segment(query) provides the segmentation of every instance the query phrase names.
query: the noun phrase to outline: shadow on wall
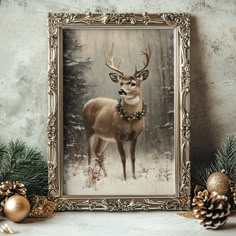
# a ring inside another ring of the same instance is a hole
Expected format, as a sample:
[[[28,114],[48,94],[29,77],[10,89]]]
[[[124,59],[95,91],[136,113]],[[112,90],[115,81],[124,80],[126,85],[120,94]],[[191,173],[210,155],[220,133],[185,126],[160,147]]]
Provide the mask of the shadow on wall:
[[[214,157],[215,150],[213,145],[215,142],[213,135],[213,132],[211,124],[213,117],[210,113],[210,103],[209,88],[206,77],[206,72],[207,68],[204,66],[201,53],[202,49],[199,32],[199,26],[195,17],[192,17],[191,20],[191,155],[192,167],[195,168],[200,164],[208,164]]]

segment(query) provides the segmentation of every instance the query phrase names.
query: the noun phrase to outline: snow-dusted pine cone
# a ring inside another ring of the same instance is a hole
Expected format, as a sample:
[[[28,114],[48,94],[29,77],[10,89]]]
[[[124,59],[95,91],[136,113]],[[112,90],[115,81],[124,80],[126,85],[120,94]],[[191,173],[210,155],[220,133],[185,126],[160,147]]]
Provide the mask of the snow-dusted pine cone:
[[[201,225],[208,229],[216,229],[225,224],[227,220],[227,218],[230,213],[230,205],[227,197],[223,195],[219,195],[218,193],[214,192],[210,193],[206,190],[202,191],[199,191],[197,195],[193,199],[193,211],[196,217],[197,218],[198,218]]]

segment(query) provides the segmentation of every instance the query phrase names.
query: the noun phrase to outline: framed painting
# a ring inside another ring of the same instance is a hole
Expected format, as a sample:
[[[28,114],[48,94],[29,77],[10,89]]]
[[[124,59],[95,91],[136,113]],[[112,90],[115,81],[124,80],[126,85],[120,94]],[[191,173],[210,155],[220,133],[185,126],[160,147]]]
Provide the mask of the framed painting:
[[[49,45],[49,91],[48,142],[49,180],[49,195],[57,204],[57,211],[78,210],[124,211],[149,210],[184,210],[190,208],[190,163],[189,156],[190,134],[189,102],[190,90],[190,20],[189,15],[172,13],[156,14],[118,14],[114,13],[95,14],[49,13],[48,23]]]

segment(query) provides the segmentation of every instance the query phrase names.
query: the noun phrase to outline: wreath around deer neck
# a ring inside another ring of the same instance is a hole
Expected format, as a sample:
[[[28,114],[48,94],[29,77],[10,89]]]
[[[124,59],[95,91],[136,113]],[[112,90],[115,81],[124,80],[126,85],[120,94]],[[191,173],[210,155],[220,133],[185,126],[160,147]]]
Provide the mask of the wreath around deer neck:
[[[142,106],[142,111],[139,111],[135,113],[131,114],[124,110],[121,103],[122,103],[122,99],[119,99],[117,104],[116,109],[121,118],[127,121],[130,121],[139,120],[143,117],[145,116],[146,112],[146,106],[143,101]]]

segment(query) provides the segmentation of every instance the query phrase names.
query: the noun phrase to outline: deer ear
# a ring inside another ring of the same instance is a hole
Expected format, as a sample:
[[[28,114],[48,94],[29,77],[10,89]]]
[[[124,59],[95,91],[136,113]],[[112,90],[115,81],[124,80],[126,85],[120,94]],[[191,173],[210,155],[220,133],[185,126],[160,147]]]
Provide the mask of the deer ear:
[[[149,74],[149,70],[145,70],[139,74],[137,78],[138,80],[142,81],[146,80]]]
[[[118,83],[120,80],[120,75],[116,73],[109,73],[109,75],[112,81],[116,83]]]

